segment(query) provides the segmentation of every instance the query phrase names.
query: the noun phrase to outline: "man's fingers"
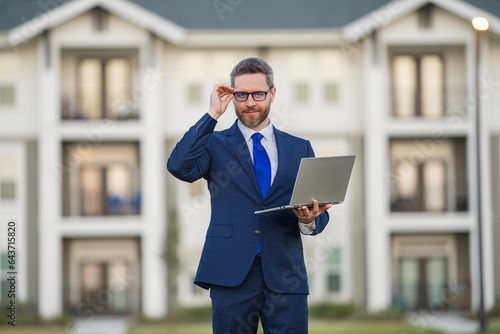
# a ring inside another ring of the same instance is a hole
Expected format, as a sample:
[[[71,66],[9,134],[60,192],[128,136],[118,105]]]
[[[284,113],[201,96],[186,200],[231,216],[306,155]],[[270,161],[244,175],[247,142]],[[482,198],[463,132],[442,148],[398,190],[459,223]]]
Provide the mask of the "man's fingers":
[[[332,207],[332,205],[331,204],[327,204],[320,207],[318,202],[317,200],[313,200],[313,204],[312,208],[306,207],[308,206],[303,206],[293,210],[295,213],[299,218],[300,219],[309,220],[313,219],[318,216],[325,211]]]
[[[232,94],[226,94],[224,99],[222,99],[226,102],[230,102],[232,100],[233,96]]]
[[[227,95],[231,95],[234,91],[234,89],[230,87],[223,85],[221,85],[217,87],[217,92],[219,96],[221,99],[225,96]]]

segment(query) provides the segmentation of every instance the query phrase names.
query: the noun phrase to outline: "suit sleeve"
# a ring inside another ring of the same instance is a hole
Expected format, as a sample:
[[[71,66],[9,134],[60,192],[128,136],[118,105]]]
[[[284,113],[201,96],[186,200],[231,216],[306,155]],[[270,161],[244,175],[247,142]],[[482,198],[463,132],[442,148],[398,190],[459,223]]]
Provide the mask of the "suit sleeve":
[[[185,133],[183,137],[176,145],[167,162],[167,170],[178,179],[188,182],[193,182],[205,176],[209,173],[210,163],[210,157],[208,149],[208,144],[217,122],[207,113],[193,126]]]
[[[325,211],[317,217],[316,217],[315,221],[316,227],[312,235],[316,235],[322,232],[325,228],[329,221],[329,215],[328,211]],[[315,156],[314,151],[309,141],[307,141],[308,153],[308,157],[313,157]]]

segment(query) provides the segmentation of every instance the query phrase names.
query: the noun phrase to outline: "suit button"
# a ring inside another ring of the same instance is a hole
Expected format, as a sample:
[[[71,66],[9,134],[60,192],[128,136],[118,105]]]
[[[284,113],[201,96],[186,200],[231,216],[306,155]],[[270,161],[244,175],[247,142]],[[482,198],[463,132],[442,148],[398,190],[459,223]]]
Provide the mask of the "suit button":
[[[260,209],[260,210],[264,210],[265,208],[265,206],[261,206]]]
[[[260,233],[260,230],[255,230],[254,234],[255,233],[257,235],[261,234]]]

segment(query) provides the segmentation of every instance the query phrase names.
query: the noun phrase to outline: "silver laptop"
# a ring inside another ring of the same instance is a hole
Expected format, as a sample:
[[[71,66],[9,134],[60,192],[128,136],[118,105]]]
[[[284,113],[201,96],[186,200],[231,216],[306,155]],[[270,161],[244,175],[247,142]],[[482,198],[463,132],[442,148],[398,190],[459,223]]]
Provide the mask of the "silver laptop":
[[[346,155],[344,156],[323,157],[309,158],[302,158],[297,175],[290,203],[288,205],[256,211],[255,214],[279,211],[291,210],[303,206],[312,207],[313,198],[318,201],[319,206],[330,204],[341,204],[344,200],[355,159],[355,155]]]

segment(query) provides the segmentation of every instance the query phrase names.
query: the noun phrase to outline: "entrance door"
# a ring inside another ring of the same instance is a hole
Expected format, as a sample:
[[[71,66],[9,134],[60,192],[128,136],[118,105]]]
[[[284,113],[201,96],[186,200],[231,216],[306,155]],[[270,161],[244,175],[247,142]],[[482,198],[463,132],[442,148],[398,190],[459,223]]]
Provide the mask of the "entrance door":
[[[400,293],[403,305],[408,310],[434,309],[441,308],[445,305],[443,298],[445,292],[447,279],[447,273],[446,269],[447,263],[446,258],[434,258],[402,258],[400,264],[401,289]]]
[[[129,275],[127,262],[120,260],[115,260],[107,262],[86,261],[81,263],[81,306],[90,308],[95,312],[101,314],[118,314],[125,313],[130,311],[129,300],[129,288],[127,283]]]

